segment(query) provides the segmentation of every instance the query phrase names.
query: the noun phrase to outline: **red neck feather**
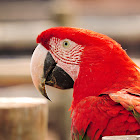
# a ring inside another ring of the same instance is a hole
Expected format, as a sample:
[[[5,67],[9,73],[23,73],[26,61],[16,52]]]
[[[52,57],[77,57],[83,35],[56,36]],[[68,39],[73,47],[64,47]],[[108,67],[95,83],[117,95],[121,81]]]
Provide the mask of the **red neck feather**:
[[[74,98],[72,106],[72,109],[79,101],[88,96],[98,96],[101,94],[108,94],[112,92],[115,92],[119,90],[128,88],[136,81],[138,73],[135,63],[133,62],[119,44],[112,40],[108,40],[101,38],[100,40],[98,37],[98,40],[95,40],[94,46],[89,46],[85,47],[85,49],[81,58],[81,62],[79,74],[77,80],[75,81],[74,88],[73,98]]]

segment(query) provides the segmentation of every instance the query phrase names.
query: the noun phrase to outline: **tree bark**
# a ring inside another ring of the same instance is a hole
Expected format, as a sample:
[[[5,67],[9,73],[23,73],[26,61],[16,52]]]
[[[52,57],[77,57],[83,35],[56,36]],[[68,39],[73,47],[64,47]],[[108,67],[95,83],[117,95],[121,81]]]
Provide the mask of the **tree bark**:
[[[45,99],[37,98],[0,98],[0,140],[45,140],[46,135],[47,121],[47,111],[48,113],[47,107],[47,103]]]

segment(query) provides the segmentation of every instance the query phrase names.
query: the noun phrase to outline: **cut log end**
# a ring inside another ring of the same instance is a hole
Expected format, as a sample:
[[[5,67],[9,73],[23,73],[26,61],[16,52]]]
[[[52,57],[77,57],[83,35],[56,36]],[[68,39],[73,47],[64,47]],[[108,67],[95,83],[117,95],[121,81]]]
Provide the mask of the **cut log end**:
[[[13,98],[0,98],[0,108],[9,108],[7,109],[12,108],[19,108],[23,107],[24,108],[29,107],[33,107],[42,105],[46,105],[47,104],[47,100],[42,98],[35,98],[21,97],[17,97]]]
[[[0,98],[0,140],[45,140],[47,128],[47,116],[48,111],[47,107],[47,103],[46,99],[36,98]]]

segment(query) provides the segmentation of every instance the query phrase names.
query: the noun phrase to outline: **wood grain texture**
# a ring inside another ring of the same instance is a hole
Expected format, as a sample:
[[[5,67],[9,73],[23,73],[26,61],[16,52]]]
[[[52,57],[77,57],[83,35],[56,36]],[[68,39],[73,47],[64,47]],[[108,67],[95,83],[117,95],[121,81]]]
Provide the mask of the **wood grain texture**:
[[[45,140],[47,128],[47,105],[46,100],[38,98],[0,98],[0,140]]]

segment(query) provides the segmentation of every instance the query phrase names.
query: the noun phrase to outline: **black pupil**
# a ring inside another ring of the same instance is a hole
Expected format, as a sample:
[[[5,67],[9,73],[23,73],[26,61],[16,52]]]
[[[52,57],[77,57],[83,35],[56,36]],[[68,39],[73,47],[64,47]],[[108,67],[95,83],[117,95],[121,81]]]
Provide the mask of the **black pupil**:
[[[69,44],[66,42],[63,44],[66,46]]]

